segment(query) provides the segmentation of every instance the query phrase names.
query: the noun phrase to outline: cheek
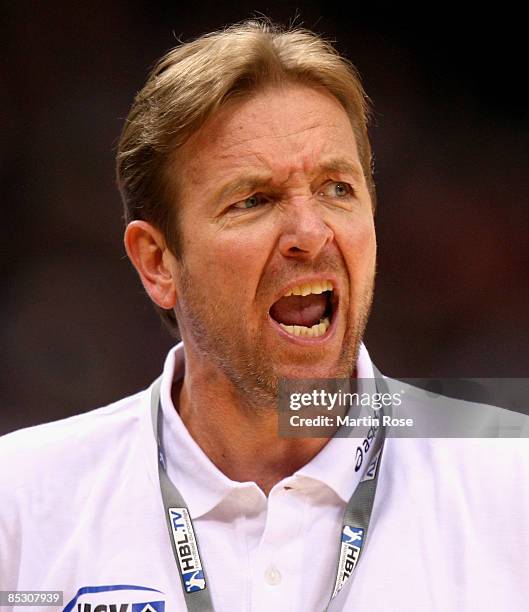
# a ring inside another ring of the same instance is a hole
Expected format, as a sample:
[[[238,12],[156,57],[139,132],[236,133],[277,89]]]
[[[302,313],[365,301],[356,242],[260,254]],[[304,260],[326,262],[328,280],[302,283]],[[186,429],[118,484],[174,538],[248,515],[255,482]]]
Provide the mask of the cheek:
[[[366,220],[365,222],[357,223],[347,226],[343,226],[337,234],[336,238],[345,259],[350,276],[357,282],[367,282],[374,272],[377,248],[374,224],[372,220]]]
[[[215,228],[209,232],[204,232],[186,245],[184,252],[185,263],[189,274],[193,281],[199,285],[214,290],[218,300],[226,301],[226,298],[233,297],[240,300],[245,294],[253,297],[266,264],[268,251],[266,247],[266,241],[262,234],[247,231],[243,228],[228,230]]]

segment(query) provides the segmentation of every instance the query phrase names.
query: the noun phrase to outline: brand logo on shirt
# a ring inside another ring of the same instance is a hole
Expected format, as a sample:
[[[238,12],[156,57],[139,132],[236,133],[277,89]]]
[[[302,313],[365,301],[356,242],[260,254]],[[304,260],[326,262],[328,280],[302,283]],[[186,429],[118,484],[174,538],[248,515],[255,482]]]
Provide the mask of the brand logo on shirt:
[[[378,464],[381,452],[382,449],[379,449],[370,463],[367,468],[365,474],[362,479],[362,483],[363,482],[374,479],[376,475],[377,471]]]
[[[364,529],[358,527],[346,526],[343,527],[341,542],[341,550],[337,576],[332,598],[334,598],[344,585],[349,578],[356,567],[363,543],[364,537]]]
[[[73,599],[64,608],[63,612],[165,612],[165,601],[160,599],[161,592],[156,589],[135,585],[107,585],[103,586],[89,586],[80,588]]]
[[[202,565],[191,520],[187,508],[168,508],[168,514],[179,564],[180,571],[183,581],[185,590],[189,593],[206,589],[206,583]]]
[[[357,447],[356,453],[355,468],[355,472],[358,472],[362,465],[363,461],[364,455],[368,453],[377,431],[379,427],[371,426],[360,446]]]

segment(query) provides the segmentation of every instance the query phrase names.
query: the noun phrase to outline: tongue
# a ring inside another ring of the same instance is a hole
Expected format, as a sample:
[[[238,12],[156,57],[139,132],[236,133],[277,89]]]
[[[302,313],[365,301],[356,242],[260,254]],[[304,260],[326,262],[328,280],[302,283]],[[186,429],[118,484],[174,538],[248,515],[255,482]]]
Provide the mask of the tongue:
[[[271,316],[278,322],[287,325],[300,325],[310,327],[318,323],[323,316],[326,309],[327,299],[324,294],[311,294],[306,296],[293,296],[283,297],[274,304],[270,310]]]

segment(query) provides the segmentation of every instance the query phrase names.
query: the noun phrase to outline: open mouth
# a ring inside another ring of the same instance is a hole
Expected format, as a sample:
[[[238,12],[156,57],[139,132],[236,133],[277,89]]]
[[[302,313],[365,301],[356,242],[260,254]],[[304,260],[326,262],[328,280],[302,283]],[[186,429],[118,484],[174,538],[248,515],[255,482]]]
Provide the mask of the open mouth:
[[[276,301],[270,309],[269,314],[276,323],[289,334],[293,336],[312,338],[318,338],[326,335],[332,323],[337,306],[337,297],[335,293],[333,283],[329,280],[319,280],[306,283],[289,288],[283,297]]]

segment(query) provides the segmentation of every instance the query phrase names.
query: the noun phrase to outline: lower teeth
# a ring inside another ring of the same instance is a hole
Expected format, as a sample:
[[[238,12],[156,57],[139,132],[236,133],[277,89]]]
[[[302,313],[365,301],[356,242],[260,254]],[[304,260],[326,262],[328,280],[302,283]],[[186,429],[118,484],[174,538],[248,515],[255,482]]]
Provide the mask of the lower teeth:
[[[330,325],[330,322],[328,318],[320,319],[320,322],[310,327],[294,325],[287,325],[280,323],[279,325],[286,331],[292,335],[296,336],[315,337],[319,337],[325,334]]]

